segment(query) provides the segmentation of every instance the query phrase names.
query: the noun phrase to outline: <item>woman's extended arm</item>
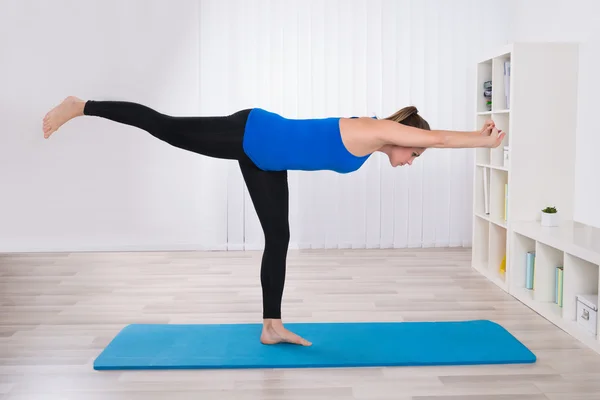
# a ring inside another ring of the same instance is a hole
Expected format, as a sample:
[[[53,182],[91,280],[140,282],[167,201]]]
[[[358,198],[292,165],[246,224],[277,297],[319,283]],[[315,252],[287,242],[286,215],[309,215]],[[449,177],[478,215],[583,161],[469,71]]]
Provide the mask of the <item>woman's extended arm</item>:
[[[478,147],[491,148],[499,146],[505,134],[490,126],[483,134],[479,131],[424,130],[408,126],[389,120],[379,120],[376,134],[382,145],[388,144],[405,147],[434,148],[469,148]]]

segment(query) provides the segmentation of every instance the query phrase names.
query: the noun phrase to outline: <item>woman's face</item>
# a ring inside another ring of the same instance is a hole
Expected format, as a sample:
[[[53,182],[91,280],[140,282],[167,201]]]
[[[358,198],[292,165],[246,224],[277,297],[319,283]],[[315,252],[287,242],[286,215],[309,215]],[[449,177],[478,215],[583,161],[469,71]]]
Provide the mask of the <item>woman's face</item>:
[[[410,148],[397,146],[393,146],[385,153],[389,156],[390,164],[394,167],[407,165],[411,165],[415,158],[421,155],[425,149],[417,148]]]

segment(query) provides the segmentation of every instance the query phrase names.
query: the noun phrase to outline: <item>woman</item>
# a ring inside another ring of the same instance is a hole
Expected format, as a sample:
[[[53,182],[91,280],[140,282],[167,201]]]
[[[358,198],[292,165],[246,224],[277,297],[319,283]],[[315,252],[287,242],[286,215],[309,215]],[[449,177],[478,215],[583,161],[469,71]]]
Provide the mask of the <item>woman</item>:
[[[87,101],[71,96],[47,113],[43,121],[44,138],[48,138],[63,124],[78,116],[94,116],[137,127],[176,147],[207,156],[238,161],[239,165],[264,233],[265,243],[260,272],[263,301],[263,327],[260,340],[265,344],[288,342],[307,346],[312,343],[284,328],[281,319],[281,306],[286,270],[286,260],[289,241],[287,170],[329,170],[347,174],[360,168],[370,155],[377,151],[385,153],[394,167],[410,164],[428,148],[447,148],[498,147],[505,134],[496,129],[492,121],[487,121],[480,131],[469,132],[432,130],[414,107],[406,107],[385,119],[359,118],[288,119],[259,108],[243,110],[228,116],[196,117],[176,117],[162,114],[141,104],[119,101]]]

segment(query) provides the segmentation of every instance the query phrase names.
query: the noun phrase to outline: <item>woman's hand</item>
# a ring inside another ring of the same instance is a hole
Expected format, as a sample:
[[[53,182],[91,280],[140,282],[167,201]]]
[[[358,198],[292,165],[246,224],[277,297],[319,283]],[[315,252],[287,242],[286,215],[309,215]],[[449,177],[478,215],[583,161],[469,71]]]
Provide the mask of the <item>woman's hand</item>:
[[[493,127],[489,127],[482,133],[485,135],[489,137],[488,145],[487,147],[491,148],[495,148],[499,146],[502,142],[505,136],[505,132],[501,131],[503,130],[498,130],[495,126]]]
[[[494,148],[498,147],[501,143],[505,136],[505,132],[496,128],[495,121],[491,120],[487,120],[483,125],[479,133],[483,135],[489,137],[489,143],[487,147]]]
[[[486,121],[485,121],[479,133],[483,135],[490,135],[491,131],[495,126],[495,122],[492,120],[488,120]]]

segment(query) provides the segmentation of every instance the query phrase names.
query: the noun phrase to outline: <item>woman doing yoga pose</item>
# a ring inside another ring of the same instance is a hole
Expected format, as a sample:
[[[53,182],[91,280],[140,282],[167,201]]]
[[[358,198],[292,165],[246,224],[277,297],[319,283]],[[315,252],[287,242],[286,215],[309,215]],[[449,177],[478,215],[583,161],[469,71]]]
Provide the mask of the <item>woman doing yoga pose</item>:
[[[173,146],[206,156],[237,161],[264,233],[265,243],[260,272],[263,312],[263,327],[260,339],[265,345],[283,342],[307,345],[312,343],[284,328],[281,318],[281,307],[286,271],[286,261],[290,235],[288,219],[288,170],[329,170],[347,174],[360,168],[372,153],[379,151],[388,155],[392,167],[409,165],[428,148],[496,148],[502,141],[504,133],[496,129],[493,121],[487,121],[480,131],[461,131],[431,130],[428,123],[419,115],[415,107],[405,107],[384,120],[366,117],[350,118],[290,119],[259,108],[242,110],[227,116],[201,116],[181,117],[165,115],[141,104],[121,101],[84,100],[71,96],[48,112],[43,120],[43,132],[46,139],[69,120],[79,116],[95,116],[136,127]]]

